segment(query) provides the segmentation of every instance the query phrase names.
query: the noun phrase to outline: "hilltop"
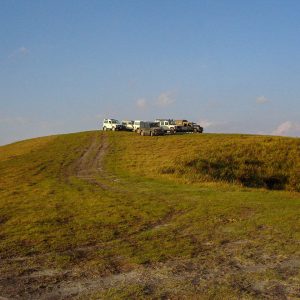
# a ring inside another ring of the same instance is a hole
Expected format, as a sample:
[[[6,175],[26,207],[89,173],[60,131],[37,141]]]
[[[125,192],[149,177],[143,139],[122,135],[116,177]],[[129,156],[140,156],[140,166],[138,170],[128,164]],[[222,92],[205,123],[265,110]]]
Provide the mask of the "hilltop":
[[[297,298],[299,294],[300,272],[299,242],[300,174],[300,139],[294,138],[242,135],[194,134],[154,137],[144,137],[125,132],[104,132],[94,131],[32,139],[0,147],[0,296],[11,298],[34,299],[51,299],[84,298],[99,299],[218,299]]]

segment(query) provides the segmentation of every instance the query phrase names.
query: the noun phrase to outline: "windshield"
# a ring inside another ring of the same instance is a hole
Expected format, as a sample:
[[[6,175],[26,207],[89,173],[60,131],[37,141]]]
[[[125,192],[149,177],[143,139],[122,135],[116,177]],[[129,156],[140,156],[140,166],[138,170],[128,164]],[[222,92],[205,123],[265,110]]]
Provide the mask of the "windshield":
[[[175,121],[171,120],[169,122],[170,125],[176,125]]]
[[[112,124],[120,124],[118,120],[116,120],[112,119]]]
[[[155,122],[154,123],[150,123],[150,127],[159,127],[159,123]]]

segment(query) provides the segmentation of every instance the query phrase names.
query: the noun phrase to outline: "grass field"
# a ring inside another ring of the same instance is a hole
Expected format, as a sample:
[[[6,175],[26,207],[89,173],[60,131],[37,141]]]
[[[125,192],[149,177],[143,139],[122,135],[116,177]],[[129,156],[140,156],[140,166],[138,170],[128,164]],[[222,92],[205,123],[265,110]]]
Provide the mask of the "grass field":
[[[10,298],[35,299],[205,299],[297,299],[300,295],[299,219],[300,205],[300,139],[259,136],[196,134],[159,137],[141,137],[132,133],[95,131],[33,139],[0,147],[0,296]]]

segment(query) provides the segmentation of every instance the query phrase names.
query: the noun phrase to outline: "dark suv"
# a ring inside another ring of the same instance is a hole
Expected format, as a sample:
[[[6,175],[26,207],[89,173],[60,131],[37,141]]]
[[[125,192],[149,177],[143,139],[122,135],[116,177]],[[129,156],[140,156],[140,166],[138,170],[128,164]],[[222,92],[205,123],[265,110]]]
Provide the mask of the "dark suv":
[[[153,136],[164,135],[164,131],[159,125],[159,123],[155,122],[141,122],[140,127],[140,135],[144,136],[146,135]]]

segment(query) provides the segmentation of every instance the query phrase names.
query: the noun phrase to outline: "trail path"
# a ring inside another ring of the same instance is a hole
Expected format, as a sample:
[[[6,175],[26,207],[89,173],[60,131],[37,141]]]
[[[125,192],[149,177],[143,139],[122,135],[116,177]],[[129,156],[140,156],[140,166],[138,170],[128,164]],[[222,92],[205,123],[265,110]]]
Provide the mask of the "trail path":
[[[102,133],[94,137],[89,147],[83,154],[75,163],[74,174],[71,174],[79,178],[87,181],[93,184],[97,185],[103,189],[112,189],[111,185],[103,183],[104,180],[107,180],[111,182],[118,181],[118,179],[113,175],[108,173],[104,169],[103,165],[103,161],[104,157],[108,150],[109,146],[108,140],[108,136]]]
[[[85,299],[95,293],[100,293],[113,288],[131,285],[143,286],[146,294],[156,289],[163,289],[166,294],[179,293],[194,291],[203,294],[207,288],[217,283],[219,284],[229,276],[237,272],[244,274],[254,273],[259,275],[267,270],[281,269],[285,268],[294,273],[300,265],[299,259],[286,259],[272,263],[257,265],[242,265],[235,257],[236,250],[239,246],[237,242],[223,245],[222,250],[226,259],[213,266],[208,264],[202,259],[181,259],[150,265],[137,265],[129,271],[103,276],[92,274],[79,275],[81,271],[75,268],[68,270],[49,269],[47,270],[31,266],[31,257],[13,258],[4,262],[6,266],[13,266],[17,264],[23,268],[23,273],[13,276],[0,276],[0,299]],[[82,154],[66,171],[69,177],[74,176],[95,185],[105,191],[109,191],[126,194],[126,184],[120,184],[121,180],[104,168],[104,158],[109,149],[109,142],[108,137],[104,132],[93,136],[90,144]],[[296,299],[300,292],[296,282],[280,280],[261,281],[257,280],[247,285],[243,282],[235,282],[236,290],[248,290],[250,294],[271,299],[287,299],[286,295]],[[153,229],[168,225],[179,214],[175,212],[168,215],[158,223],[147,229]],[[76,253],[91,253],[98,250],[100,246],[106,246],[98,244],[94,246],[85,246],[72,250]],[[212,244],[203,245],[204,248],[211,247],[211,252],[217,245]],[[251,243],[251,241],[245,240],[240,243]],[[141,232],[135,231],[132,236]],[[2,298],[9,294],[9,298]],[[33,259],[38,260],[38,255]]]

